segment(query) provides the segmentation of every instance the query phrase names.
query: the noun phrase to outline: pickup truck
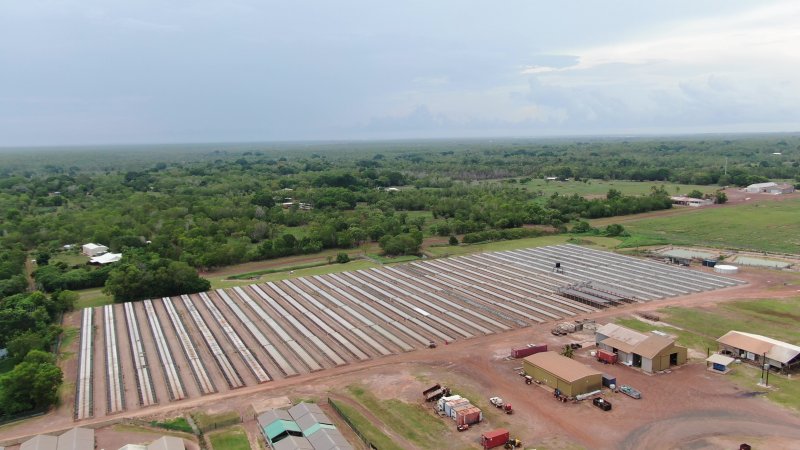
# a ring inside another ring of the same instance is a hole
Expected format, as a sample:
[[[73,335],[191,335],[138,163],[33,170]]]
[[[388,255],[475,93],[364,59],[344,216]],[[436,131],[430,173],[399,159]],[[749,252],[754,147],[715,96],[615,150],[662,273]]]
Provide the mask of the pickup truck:
[[[641,393],[637,390],[627,385],[622,385],[619,387],[619,391],[635,399],[640,399],[642,398]]]

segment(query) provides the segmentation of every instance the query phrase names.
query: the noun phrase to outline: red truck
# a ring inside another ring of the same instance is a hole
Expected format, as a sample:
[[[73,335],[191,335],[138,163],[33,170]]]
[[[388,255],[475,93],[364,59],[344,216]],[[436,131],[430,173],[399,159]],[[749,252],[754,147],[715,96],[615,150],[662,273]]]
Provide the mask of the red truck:
[[[618,359],[618,355],[612,352],[603,349],[599,349],[597,352],[597,360],[607,364],[613,364],[617,363]]]
[[[481,444],[484,450],[489,449],[496,447],[505,445],[509,440],[510,434],[508,430],[501,428],[481,434]]]

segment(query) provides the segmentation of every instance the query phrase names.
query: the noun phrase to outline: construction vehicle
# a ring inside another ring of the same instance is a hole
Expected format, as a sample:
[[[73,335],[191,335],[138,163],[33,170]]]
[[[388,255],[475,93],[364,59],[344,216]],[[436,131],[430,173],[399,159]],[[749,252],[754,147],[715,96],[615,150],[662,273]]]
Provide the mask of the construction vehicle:
[[[530,376],[526,375],[524,378],[527,385],[531,385],[533,382],[533,378]]]
[[[450,396],[450,389],[437,383],[437,384],[423,391],[423,396],[426,402],[431,402],[435,401],[444,396]]]
[[[427,348],[432,349],[437,347],[436,343],[433,341],[429,341]]]
[[[469,424],[464,423],[466,424],[461,424],[457,425],[457,431],[461,432],[466,431],[470,428]]]
[[[505,450],[506,449],[510,449],[517,448],[522,446],[522,443],[520,439],[516,438],[510,438],[504,445]]]
[[[502,410],[507,414],[513,414],[513,408],[511,404],[504,402],[503,398],[497,397],[491,397],[489,400],[491,404],[498,408]]]

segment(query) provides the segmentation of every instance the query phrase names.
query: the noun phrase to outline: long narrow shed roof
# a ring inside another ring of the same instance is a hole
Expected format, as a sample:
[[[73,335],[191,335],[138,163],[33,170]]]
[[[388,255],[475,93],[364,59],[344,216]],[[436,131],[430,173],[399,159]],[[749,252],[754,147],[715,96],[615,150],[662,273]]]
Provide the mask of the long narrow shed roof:
[[[302,402],[288,409],[288,411],[292,418],[296,420],[300,418],[309,413],[313,413],[324,414],[322,410],[317,404],[313,403]]]
[[[152,443],[147,446],[147,450],[185,450],[185,445],[183,439],[177,437],[171,436],[164,436],[152,442]]]
[[[286,410],[280,409],[276,409],[268,411],[261,413],[258,417],[258,422],[261,427],[265,427],[278,420],[286,420],[290,421],[293,420],[292,416]]]
[[[601,375],[601,372],[595,370],[585,365],[552,351],[543,352],[526,357],[524,360],[541,368],[559,377],[568,382],[573,382],[588,376]]]
[[[313,446],[308,439],[303,437],[293,436],[290,435],[276,443],[272,444],[273,450],[314,450]]]
[[[57,450],[58,444],[58,439],[56,436],[46,435],[38,435],[25,442],[21,445],[20,450]]]
[[[315,450],[352,450],[353,448],[350,444],[338,430],[332,429],[322,429],[307,438],[312,444]]]
[[[95,434],[93,429],[76,427],[59,436],[57,450],[93,450],[95,447]]]
[[[780,341],[764,336],[732,330],[716,340],[719,343],[760,355],[766,353],[767,358],[786,364],[795,358],[800,354],[800,346],[795,345]]]

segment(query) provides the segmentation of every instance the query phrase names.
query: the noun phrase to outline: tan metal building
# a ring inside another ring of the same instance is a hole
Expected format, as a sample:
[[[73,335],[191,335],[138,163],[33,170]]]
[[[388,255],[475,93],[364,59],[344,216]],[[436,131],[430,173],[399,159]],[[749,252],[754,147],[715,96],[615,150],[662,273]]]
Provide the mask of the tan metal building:
[[[617,354],[619,363],[634,367],[640,367],[644,372],[652,373],[668,369],[673,366],[684,364],[687,360],[687,348],[675,344],[675,339],[667,336],[652,333],[648,334],[638,332],[616,324],[606,324],[596,330],[596,344],[598,348]]]
[[[602,373],[578,362],[554,352],[542,352],[524,358],[523,367],[527,375],[555,389],[559,389],[564,395],[574,396],[600,389],[602,384]]]

